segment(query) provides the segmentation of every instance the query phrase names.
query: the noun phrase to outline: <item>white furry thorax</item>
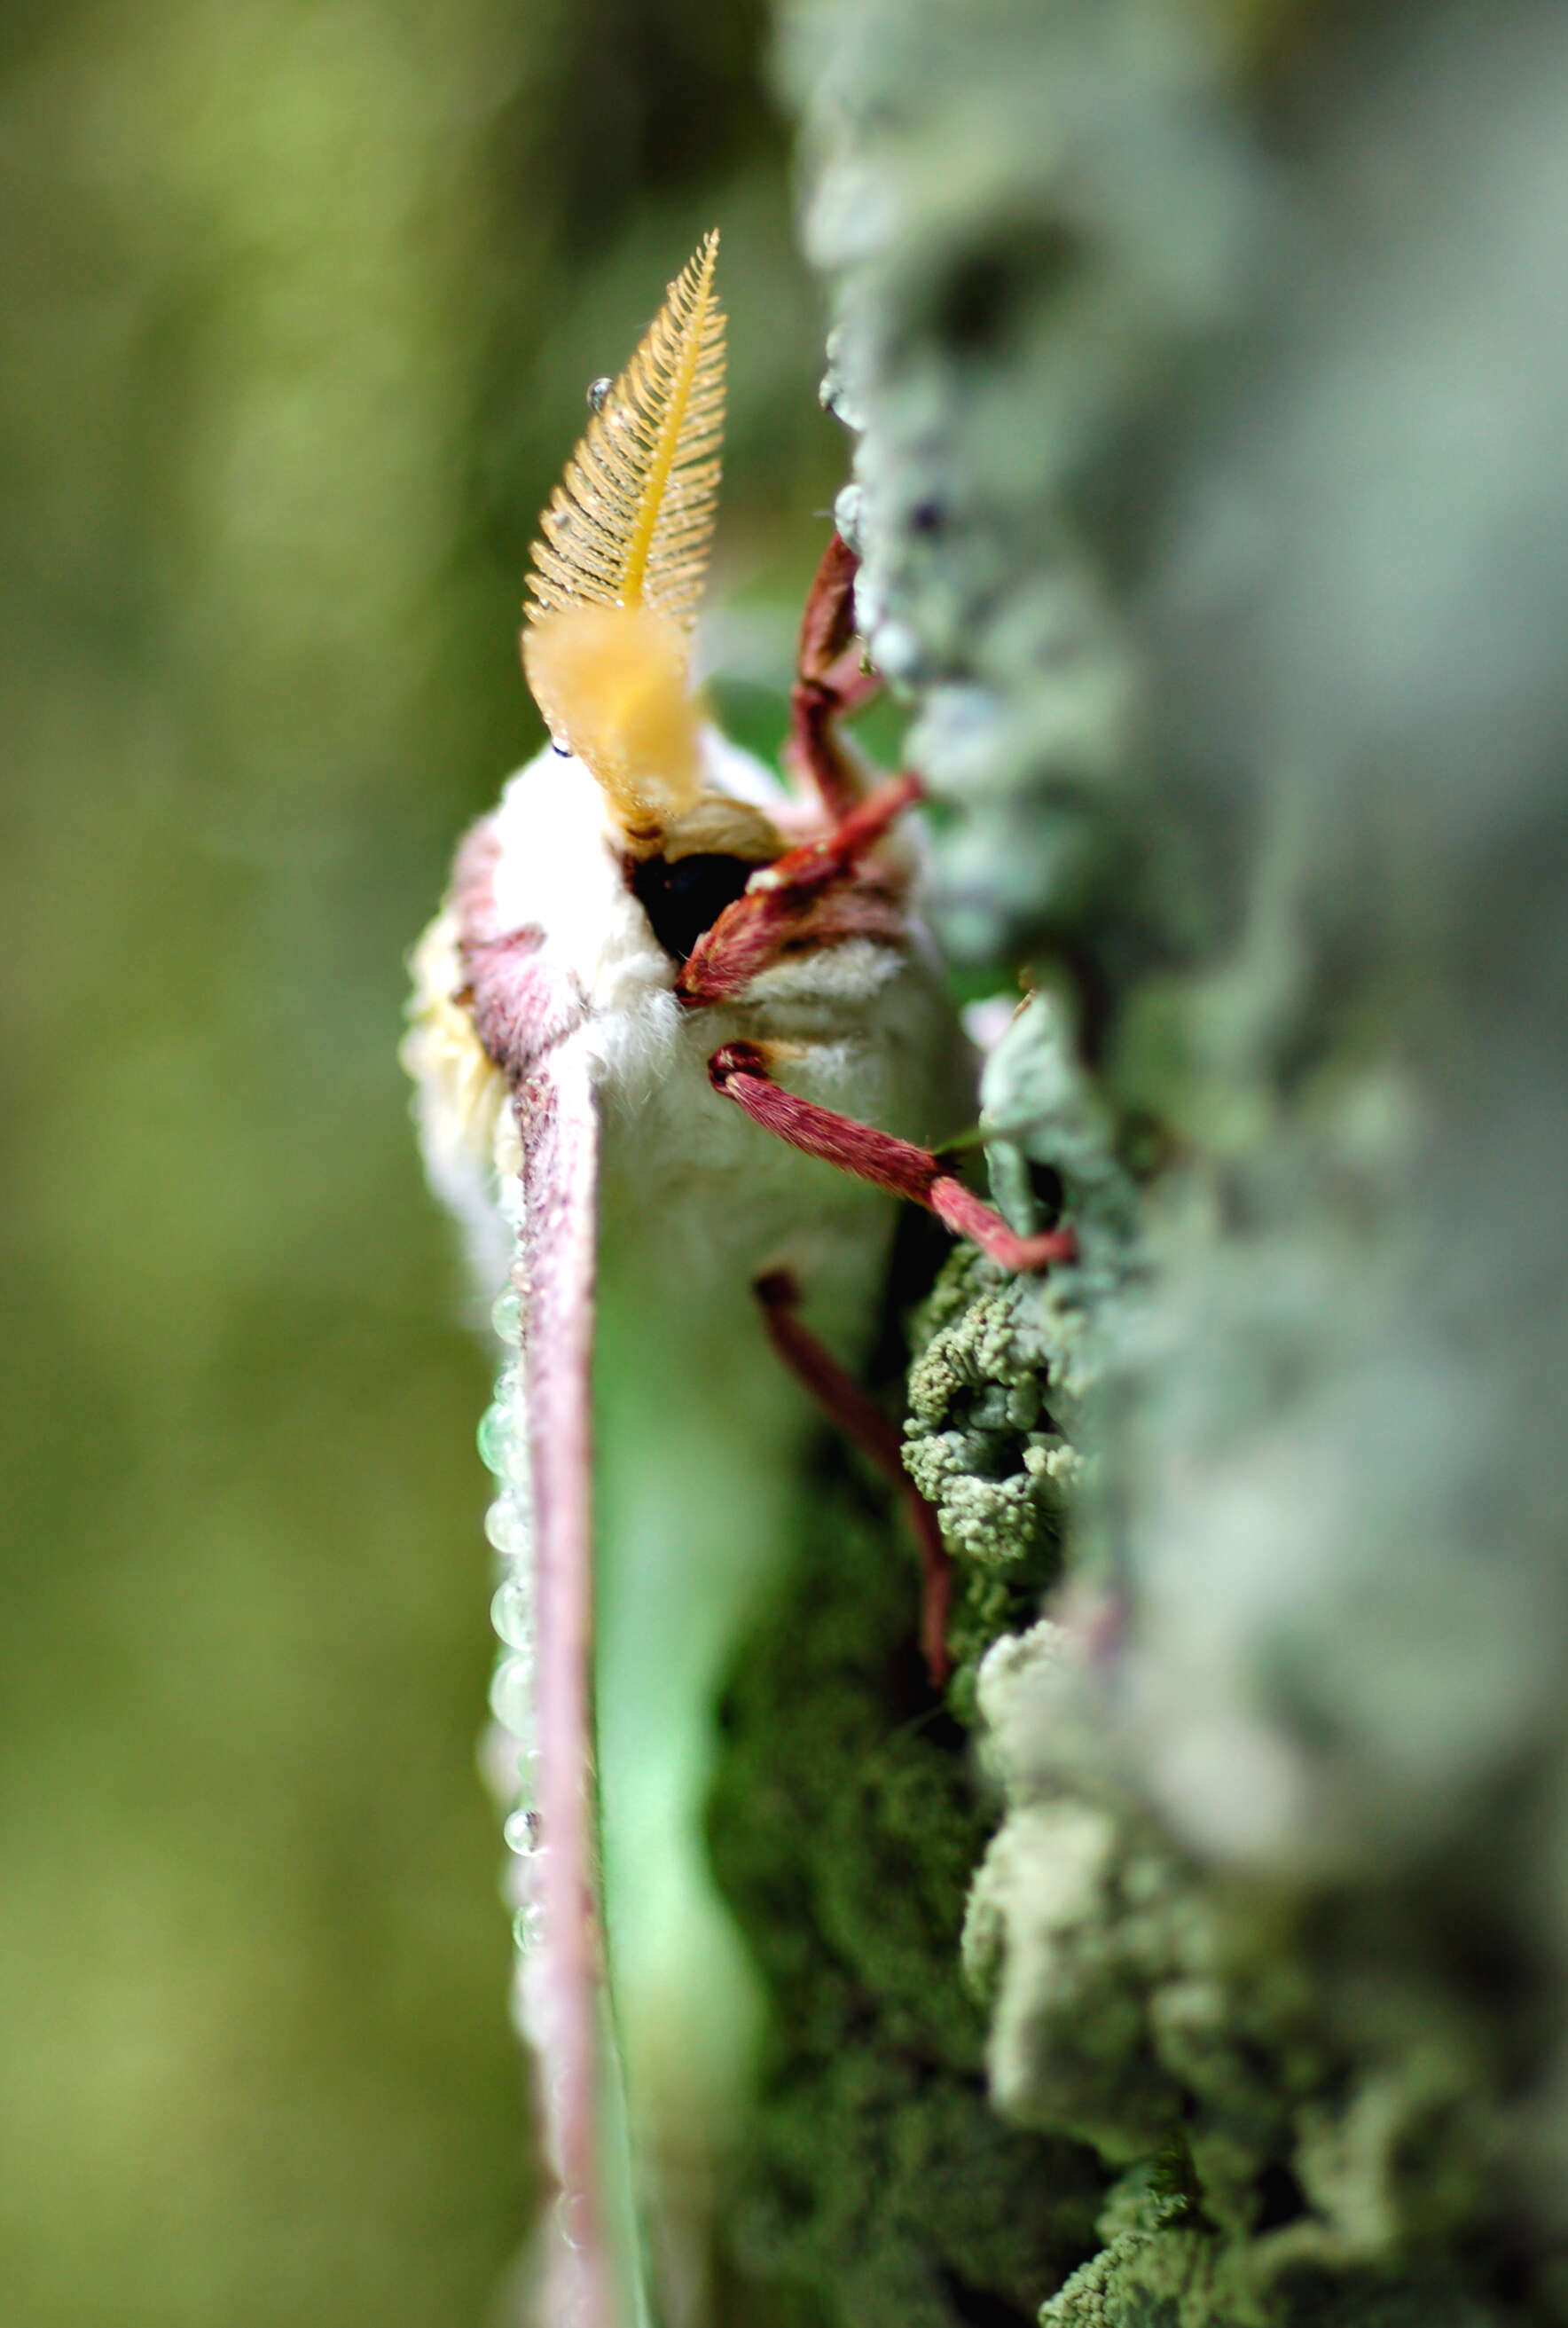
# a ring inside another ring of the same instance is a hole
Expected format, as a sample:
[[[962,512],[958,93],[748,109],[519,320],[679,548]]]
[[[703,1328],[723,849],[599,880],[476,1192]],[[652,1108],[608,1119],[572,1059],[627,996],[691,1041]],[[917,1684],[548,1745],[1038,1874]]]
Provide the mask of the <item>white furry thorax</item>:
[[[599,1102],[603,1134],[602,1206],[607,1217],[681,1253],[695,1274],[787,1263],[816,1277],[844,1268],[844,1238],[862,1238],[885,1202],[828,1167],[800,1157],[711,1089],[706,1063],[719,1045],[735,1039],[775,1040],[790,1047],[782,1077],[804,1097],[924,1143],[951,1136],[969,1109],[968,1064],[927,943],[915,920],[903,944],[859,937],[796,952],[756,975],[740,996],[722,1006],[690,1008],[676,996],[679,965],[659,943],[627,880],[622,846],[594,777],[581,761],[548,748],[510,779],[490,822],[494,930],[539,930],[541,955],[583,1004],[583,1021],[567,1039],[586,1047]],[[403,1056],[420,1086],[418,1108],[428,1170],[438,1191],[465,1220],[482,1268],[496,1251],[474,1214],[490,1210],[496,1178],[516,1169],[516,1131],[498,1071],[475,1075],[473,1021],[454,997],[464,983],[452,915],[434,924],[416,957],[414,1021]],[[701,737],[703,785],[763,809],[789,840],[802,833],[806,813],[765,766],[708,727]]]
[[[549,747],[509,780],[490,826],[500,849],[493,872],[496,928],[533,927],[542,932],[544,955],[579,995],[587,1011],[584,1033],[602,1103],[611,1115],[639,1112],[679,1062],[682,1022],[689,1017],[674,994],[679,966],[659,943],[625,878],[619,839],[602,790],[581,760]],[[708,727],[701,733],[703,784],[770,811],[781,808],[784,796],[766,768]]]

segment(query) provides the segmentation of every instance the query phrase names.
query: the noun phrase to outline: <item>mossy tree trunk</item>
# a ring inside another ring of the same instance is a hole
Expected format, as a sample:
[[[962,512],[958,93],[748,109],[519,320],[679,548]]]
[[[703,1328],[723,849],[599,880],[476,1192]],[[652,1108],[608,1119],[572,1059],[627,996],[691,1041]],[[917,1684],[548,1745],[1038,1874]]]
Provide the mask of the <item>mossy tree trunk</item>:
[[[918,714],[907,746],[937,801],[937,915],[979,990],[1028,967],[1034,999],[991,1058],[985,1097],[998,1197],[1019,1216],[1061,1202],[1084,1258],[1050,1281],[1007,1281],[990,1263],[955,1258],[916,1329],[910,1462],[941,1510],[962,1584],[952,1715],[981,1722],[989,1810],[952,1721],[910,1724],[897,1628],[879,1633],[875,1582],[850,1611],[841,1573],[879,1574],[848,1519],[803,1587],[770,1668],[759,1646],[739,1666],[715,1826],[780,2013],[750,2267],[809,2289],[821,2318],[853,2328],[1044,2317],[1061,2327],[1276,2322],[1556,2322],[1568,2318],[1567,1150],[1562,884],[1568,866],[1568,33],[1559,11],[1533,0],[1405,9],[1220,0],[793,0],[782,10],[780,69],[803,128],[808,247],[833,297],[830,393],[856,436],[855,481],[840,506],[862,555],[861,617],[877,662]],[[970,1995],[983,2014],[991,2112],[975,2107],[982,2025],[954,1991],[961,1893]],[[760,1855],[747,1805],[766,1798],[778,1817]]]

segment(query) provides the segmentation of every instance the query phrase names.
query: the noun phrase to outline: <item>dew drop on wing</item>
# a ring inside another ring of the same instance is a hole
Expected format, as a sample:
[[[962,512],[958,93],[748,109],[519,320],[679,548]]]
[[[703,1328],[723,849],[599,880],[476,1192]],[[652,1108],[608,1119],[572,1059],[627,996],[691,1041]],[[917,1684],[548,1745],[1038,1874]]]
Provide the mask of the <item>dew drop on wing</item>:
[[[479,1453],[486,1468],[498,1477],[504,1475],[508,1469],[512,1452],[512,1420],[510,1402],[498,1397],[485,1411],[479,1424],[476,1438]]]
[[[491,1610],[493,1628],[501,1642],[508,1648],[526,1654],[531,1653],[534,1638],[534,1615],[531,1592],[517,1579],[508,1579],[498,1587],[493,1598]]]
[[[524,1559],[529,1550],[530,1535],[527,1515],[512,1494],[503,1489],[488,1507],[484,1520],[484,1533],[493,1548],[505,1559],[517,1562]]]
[[[532,1656],[525,1652],[502,1657],[492,1677],[490,1698],[491,1710],[502,1728],[525,1750],[532,1748],[535,1724],[535,1680]]]
[[[526,1856],[536,1848],[540,1836],[540,1822],[538,1813],[530,1809],[520,1808],[508,1816],[503,1825],[503,1838],[509,1850],[520,1856]]]

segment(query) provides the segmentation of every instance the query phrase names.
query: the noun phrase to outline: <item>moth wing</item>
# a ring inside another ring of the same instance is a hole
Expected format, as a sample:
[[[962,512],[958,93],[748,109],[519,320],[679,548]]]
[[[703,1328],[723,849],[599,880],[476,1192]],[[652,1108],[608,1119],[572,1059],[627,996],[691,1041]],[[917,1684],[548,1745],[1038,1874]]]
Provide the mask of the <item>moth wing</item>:
[[[529,1528],[538,1836],[530,1893],[539,1913],[539,1937],[523,1977],[528,2029],[537,2053],[546,2144],[561,2191],[550,2221],[540,2317],[553,2328],[616,2328],[621,2311],[599,2182],[603,1956],[596,1889],[592,1696],[593,1623],[591,1387],[596,1253],[598,1122],[582,1000],[533,926],[509,926],[496,906],[493,880],[501,843],[492,819],[472,830],[457,853],[449,906],[464,974],[463,999],[475,1047],[506,1087],[519,1138],[521,1198],[513,1272],[521,1314],[521,1376],[529,1457]]]
[[[522,1204],[517,1273],[524,1316],[523,1363],[531,1479],[540,1847],[538,1896],[542,1917],[535,2001],[546,2133],[562,2190],[552,2232],[544,2317],[568,2328],[613,2328],[615,2288],[598,2186],[601,1948],[593,1838],[591,1380],[594,1328],[598,1122],[587,1048],[580,1037],[568,1037],[518,1084],[513,1104],[521,1143]]]

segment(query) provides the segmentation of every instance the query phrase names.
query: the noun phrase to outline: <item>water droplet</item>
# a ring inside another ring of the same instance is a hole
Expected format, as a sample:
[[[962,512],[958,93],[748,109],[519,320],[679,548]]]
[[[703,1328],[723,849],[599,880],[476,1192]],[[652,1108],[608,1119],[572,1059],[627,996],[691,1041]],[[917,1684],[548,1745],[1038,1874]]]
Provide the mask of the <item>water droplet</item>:
[[[531,1590],[516,1579],[509,1579],[497,1589],[491,1604],[491,1619],[495,1634],[506,1647],[521,1651],[530,1651],[533,1641],[533,1609]]]
[[[540,1837],[540,1814],[530,1809],[520,1808],[509,1816],[503,1826],[503,1837],[509,1850],[521,1856],[530,1856],[537,1847]]]
[[[512,1496],[503,1491],[488,1507],[484,1520],[484,1533],[493,1548],[507,1561],[525,1561],[530,1548],[530,1530],[527,1512]]]
[[[531,1483],[529,1446],[526,1432],[514,1426],[510,1446],[510,1452],[505,1478],[521,1512],[525,1515],[531,1514]]]
[[[499,1477],[505,1473],[513,1450],[513,1433],[510,1402],[498,1398],[486,1409],[480,1422],[476,1435],[478,1450],[486,1468]]]
[[[589,407],[596,413],[602,411],[614,384],[610,376],[599,376],[589,383],[587,392],[587,400]]]
[[[497,1296],[491,1311],[491,1321],[493,1332],[503,1344],[515,1347],[520,1344],[521,1336],[521,1300],[515,1287],[508,1283]]]
[[[490,1694],[491,1710],[502,1727],[527,1749],[532,1740],[534,1710],[533,1665],[530,1657],[519,1654],[502,1658],[493,1677]]]
[[[505,1220],[514,1226],[522,1221],[524,1209],[524,1197],[521,1175],[508,1174],[501,1178],[497,1197],[498,1208]]]
[[[530,1957],[538,1948],[542,1931],[542,1913],[537,1903],[530,1903],[517,1913],[513,1920],[512,1931],[514,1944],[520,1954]]]

